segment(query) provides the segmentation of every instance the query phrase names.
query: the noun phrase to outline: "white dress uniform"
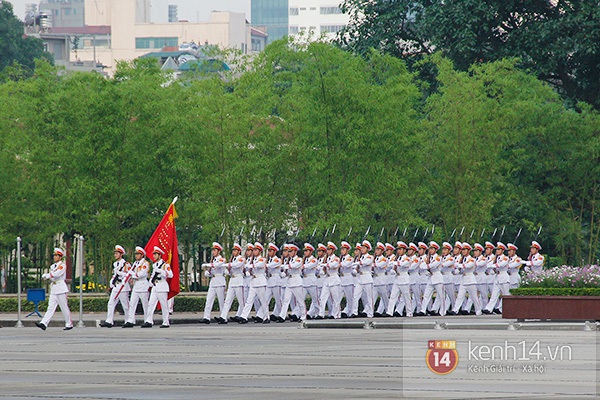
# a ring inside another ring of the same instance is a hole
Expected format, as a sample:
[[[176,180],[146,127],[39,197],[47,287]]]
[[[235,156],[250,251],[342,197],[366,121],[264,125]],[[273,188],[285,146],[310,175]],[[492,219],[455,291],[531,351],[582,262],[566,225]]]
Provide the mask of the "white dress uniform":
[[[388,266],[389,262],[386,256],[382,255],[375,257],[374,261],[373,274],[374,304],[379,297],[380,301],[378,308],[378,315],[382,314],[387,309],[389,297],[388,288],[389,279],[388,272]]]
[[[283,265],[284,271],[282,274],[286,277],[282,279],[287,280],[281,311],[279,315],[279,322],[284,322],[292,297],[296,299],[297,306],[299,310],[297,316],[303,321],[306,317],[306,309],[304,299],[305,298],[303,284],[302,274],[303,260],[297,255],[289,259],[289,264]]]
[[[421,306],[420,313],[424,314],[426,313],[434,291],[435,290],[437,295],[441,300],[440,313],[443,317],[446,313],[444,286],[443,277],[441,271],[441,267],[442,259],[440,255],[436,254],[432,255],[427,255],[419,268],[429,274],[428,281],[423,294],[423,298]]]
[[[419,267],[421,263],[421,258],[415,254],[411,260],[411,264],[408,271],[410,279],[410,286],[412,294],[412,309],[409,311],[414,312],[420,310],[421,305],[422,295],[421,289],[419,281]]]
[[[519,271],[521,267],[525,262],[516,254],[509,258],[508,272],[510,279],[510,289],[517,288],[520,286],[521,278]]]
[[[317,258],[311,255],[311,256],[305,259],[303,269],[303,286],[305,290],[305,294],[310,295],[311,299],[311,303],[307,315],[312,318],[316,317],[320,308],[319,303],[319,298],[317,290],[317,280],[316,276],[318,264]]]
[[[113,317],[114,319],[114,312],[117,304],[120,300],[126,319],[129,314],[129,301],[130,287],[127,275],[131,268],[131,264],[122,258],[113,263],[113,275],[110,282],[111,291],[107,307],[107,313],[105,323],[110,325],[114,324]],[[122,285],[123,287],[117,299],[117,294],[121,288]]]
[[[71,329],[73,326],[67,299],[68,288],[65,282],[67,266],[62,260],[51,265],[49,273],[43,275],[43,278],[50,280],[50,295],[46,312],[40,323],[44,325],[43,329],[48,326],[55,312],[57,305],[59,306],[63,315],[65,322],[65,328]]]
[[[509,258],[504,254],[500,254],[502,255],[496,256],[494,267],[496,271],[496,276],[493,288],[491,297],[485,309],[490,314],[499,302],[500,294],[509,295],[510,283],[510,278],[508,274],[508,264]],[[501,304],[498,308],[501,310]]]
[[[224,303],[223,308],[220,308],[221,312],[220,318],[226,321],[234,299],[237,298],[238,302],[238,308],[236,316],[240,317],[245,304],[244,301],[243,289],[244,285],[243,276],[243,271],[245,264],[245,259],[241,254],[236,257],[232,258],[230,262],[226,266],[226,273],[230,276],[229,283]]]
[[[527,261],[524,262],[524,265],[526,265],[526,273],[530,270],[535,273],[539,273],[542,271],[544,263],[544,256],[538,253],[537,253],[533,255],[529,254]]]
[[[325,312],[326,304],[330,304],[331,308],[328,313],[338,320],[341,316],[340,308],[341,298],[341,280],[338,274],[338,271],[340,267],[340,259],[334,254],[331,256],[327,257],[326,262],[324,264],[324,270],[323,272],[325,276],[324,285],[321,292],[320,303],[321,306],[318,314],[321,318],[325,316]],[[331,299],[330,303],[327,301]]]
[[[169,319],[168,295],[169,289],[169,285],[166,279],[174,277],[170,265],[161,259],[157,262],[153,263],[152,268],[153,266],[150,282],[152,286],[148,308],[148,315],[146,315],[145,324],[147,326],[153,326],[153,315],[158,303],[161,305],[162,319],[162,326],[170,326]]]
[[[487,304],[488,299],[487,284],[487,277],[486,273],[487,267],[487,258],[482,254],[475,259],[476,268],[475,269],[475,277],[477,281],[477,286],[481,307],[484,308]],[[470,296],[465,308],[469,310],[474,303]]]
[[[490,298],[496,278],[495,266],[496,256],[493,252],[492,254],[486,256],[486,281],[487,287],[486,302],[485,300],[486,306],[483,306],[484,310],[486,308]]]
[[[476,260],[470,255],[462,258],[461,268],[462,278],[455,304],[452,310],[454,314],[458,314],[460,308],[464,302],[466,293],[469,292],[469,297],[474,303],[476,315],[481,315],[482,312],[480,300],[477,291],[477,280],[474,274],[476,267]]]
[[[373,306],[373,275],[372,277],[374,258],[370,253],[364,253],[359,259],[358,263],[355,263],[357,278],[357,283],[355,289],[353,301],[353,314],[358,313],[358,308],[359,300],[362,300],[363,306],[363,311],[367,316],[368,318],[372,318],[374,313]]]
[[[135,315],[138,302],[141,301],[144,313],[144,321],[147,317],[149,301],[149,294],[148,290],[150,285],[148,281],[148,274],[150,269],[149,262],[145,259],[137,260],[133,263],[130,273],[132,281],[134,284],[129,305],[129,312],[127,316],[126,322],[135,325]]]
[[[248,298],[245,304],[240,319],[247,320],[256,299],[258,299],[258,309],[255,304],[256,317],[261,319],[264,322],[268,322],[268,306],[266,298],[266,287],[267,283],[266,274],[266,259],[261,255],[253,258],[250,268],[246,272],[247,276],[249,274],[252,278],[250,285]]]
[[[441,257],[442,259],[440,269],[443,279],[445,297],[444,295],[446,311],[453,308],[456,300],[455,294],[455,290],[454,281],[455,277],[454,273],[455,265],[454,257],[451,253]],[[437,296],[432,308],[441,314],[441,299]]]
[[[396,272],[395,267],[397,263],[397,258],[396,254],[391,254],[386,256],[388,263],[386,272],[387,280],[387,286],[388,302],[386,308],[382,309],[383,304],[381,301],[377,309],[377,313],[383,314],[387,312],[387,307],[389,307],[389,299],[393,286],[396,276]]]
[[[272,314],[276,316],[280,314],[282,298],[281,289],[281,281],[280,272],[282,264],[282,259],[276,255],[267,260],[266,269],[267,267],[267,280],[266,295],[267,307],[268,307],[272,298],[276,301],[274,307]]]
[[[351,312],[352,307],[354,292],[355,278],[352,274],[354,270],[353,263],[354,265],[354,258],[349,254],[347,254],[340,259],[340,264],[339,273],[342,293],[346,300],[345,308],[341,311],[343,315],[347,316],[351,315],[352,311]]]
[[[209,289],[208,289],[203,316],[203,320],[210,321],[215,298],[217,297],[219,306],[219,310],[223,310],[226,285],[225,274],[227,264],[225,259],[220,253],[209,263],[202,264],[202,267],[206,269],[205,276],[210,277]]]
[[[400,259],[396,262],[394,267],[395,273],[395,277],[388,305],[387,314],[392,317],[393,315],[401,293],[407,311],[406,315],[409,317],[413,317],[412,308],[413,310],[410,289],[410,278],[408,271],[412,263],[411,257],[405,254],[403,254]]]

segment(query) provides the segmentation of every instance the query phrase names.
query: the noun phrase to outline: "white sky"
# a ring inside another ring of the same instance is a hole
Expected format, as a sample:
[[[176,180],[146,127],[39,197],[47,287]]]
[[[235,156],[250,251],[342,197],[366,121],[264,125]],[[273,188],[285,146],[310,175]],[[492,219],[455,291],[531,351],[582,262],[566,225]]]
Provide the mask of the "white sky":
[[[214,10],[219,11],[229,11],[242,12],[246,14],[246,18],[250,21],[250,0],[171,0],[167,3],[178,5],[178,17],[182,20],[188,20],[191,22],[197,22],[208,21],[210,12]],[[14,14],[23,21],[25,13],[25,4],[31,3],[35,3],[39,5],[39,0],[7,0],[13,4]]]

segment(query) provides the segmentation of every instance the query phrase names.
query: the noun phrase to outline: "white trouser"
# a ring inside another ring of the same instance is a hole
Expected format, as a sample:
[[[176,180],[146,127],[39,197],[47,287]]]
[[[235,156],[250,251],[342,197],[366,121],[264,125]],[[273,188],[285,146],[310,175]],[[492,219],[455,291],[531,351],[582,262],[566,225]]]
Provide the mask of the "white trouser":
[[[346,303],[345,307],[342,311],[342,313],[346,313],[345,314],[350,316],[352,307],[354,290],[354,285],[347,285],[345,286],[341,286],[341,289],[343,293],[343,297],[347,298],[346,299]]]
[[[65,322],[65,327],[72,327],[73,325],[71,320],[70,311],[68,305],[67,297],[67,293],[63,293],[59,294],[50,294],[47,310],[41,322],[46,326],[48,326],[50,321],[54,314],[56,309],[57,305],[59,306],[63,315]]]
[[[280,286],[274,286],[272,287],[267,287],[266,290],[267,307],[269,307],[272,297],[275,301],[275,303],[274,308],[272,314],[275,315],[279,315],[281,309],[282,295],[281,296],[282,291]]]
[[[387,310],[388,306],[389,295],[388,290],[387,284],[385,285],[380,285],[374,286],[374,302],[376,301],[378,296],[380,299],[379,304],[377,309],[377,313],[382,314]]]
[[[491,297],[485,309],[491,312],[496,306],[499,300],[500,294],[505,295],[509,295],[509,291],[510,283],[508,282],[506,283],[496,283],[494,284]],[[499,308],[501,311],[501,303]]]
[[[455,288],[454,283],[444,283],[444,291],[445,295],[444,297],[445,301],[446,311],[449,309],[453,309],[455,302]],[[441,304],[441,299],[438,295],[432,307],[433,310],[440,312]]]
[[[391,291],[390,298],[388,303],[387,314],[391,316],[393,315],[401,293],[404,301],[402,306],[406,306],[407,312],[407,316],[412,317],[412,306],[410,289],[410,285],[406,284],[398,285],[394,284]],[[403,312],[400,308],[398,312]]]
[[[146,316],[146,322],[152,324],[153,324],[153,315],[158,303],[160,303],[162,315],[162,324],[167,326],[170,325],[169,320],[168,299],[167,301],[168,292],[159,292],[151,291],[148,307],[148,313]]]
[[[444,288],[444,283],[434,284],[427,284],[424,293],[420,311],[423,313],[425,313],[430,302],[433,294],[434,288],[438,298],[440,298],[441,303],[439,312],[443,316],[446,314],[446,310]]]
[[[268,307],[266,299],[266,286],[262,286],[256,287],[252,286],[250,288],[247,301],[244,306],[241,317],[247,320],[253,306],[253,304],[256,312],[256,316],[262,319],[268,316]],[[254,301],[258,299],[258,304]]]
[[[226,319],[228,318],[228,314],[231,308],[234,298],[237,298],[238,302],[238,310],[236,315],[240,316],[245,304],[244,302],[243,286],[238,286],[232,287],[230,286],[227,291],[223,307],[220,308],[221,312],[221,318]]]
[[[149,299],[149,295],[148,291],[142,292],[137,292],[133,291],[131,295],[129,306],[129,311],[126,317],[126,322],[133,324],[135,324],[135,315],[137,307],[138,302],[141,301],[143,309],[144,315],[144,321],[147,316]]]
[[[341,289],[340,285],[336,285],[332,286],[325,285],[321,291],[321,295],[320,302],[321,306],[318,315],[324,318],[325,314],[325,306],[326,304],[330,305],[329,311],[329,315],[331,315],[336,319],[340,318]],[[331,299],[331,302],[328,300]]]
[[[210,320],[213,306],[214,302],[215,296],[217,297],[219,306],[219,310],[223,310],[223,306],[225,294],[225,286],[218,286],[216,287],[209,287],[206,299],[203,318]]]
[[[285,319],[288,308],[293,297],[295,300],[298,311],[291,311],[303,321],[306,317],[306,309],[304,301],[305,296],[304,292],[304,288],[301,286],[296,286],[294,287],[286,287],[284,295],[284,299],[282,303],[282,307],[279,316]]]
[[[117,294],[119,289],[116,287],[111,291],[107,307],[107,315],[105,321],[108,323],[113,324],[114,312],[117,304],[120,300],[124,313],[126,319],[128,315],[129,303],[129,291],[125,292],[126,291],[121,291],[117,299],[115,299],[116,294]]]
[[[459,290],[457,298],[455,304],[453,308],[453,312],[458,313],[461,306],[464,301],[466,292],[470,293],[469,294],[469,298],[473,303],[475,305],[475,309],[476,315],[481,315],[481,305],[479,297],[477,291],[477,284],[462,285],[461,283]],[[471,308],[466,308],[467,310]]]
[[[357,283],[355,287],[352,310],[353,314],[358,314],[358,303],[362,298],[363,308],[363,312],[365,312],[369,318],[373,317],[373,283],[360,284],[362,283]]]
[[[313,317],[317,316],[318,313],[320,308],[319,303],[319,296],[318,291],[316,286],[314,286],[304,287],[305,291],[305,298],[307,293],[311,298],[311,302],[308,312],[307,310],[307,315]]]
[[[414,307],[410,310],[411,312],[414,310],[419,311],[421,307],[422,295],[421,287],[419,283],[415,283],[410,285],[411,287],[411,293],[412,291],[414,301],[412,305]],[[407,311],[408,313],[408,309],[407,307]]]

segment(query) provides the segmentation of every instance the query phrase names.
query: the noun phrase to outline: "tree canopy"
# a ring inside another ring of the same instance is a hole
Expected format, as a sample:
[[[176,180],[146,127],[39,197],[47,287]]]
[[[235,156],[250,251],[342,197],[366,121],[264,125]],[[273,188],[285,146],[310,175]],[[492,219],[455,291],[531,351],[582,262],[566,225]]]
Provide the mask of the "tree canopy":
[[[115,242],[130,248],[146,242],[172,198],[178,195],[178,224],[184,244],[194,239],[208,244],[225,228],[225,243],[234,240],[241,228],[262,232],[261,240],[286,240],[286,233],[302,229],[297,239],[307,238],[316,230],[316,241],[335,225],[334,240],[341,240],[352,227],[349,240],[359,240],[367,226],[372,226],[370,239],[394,240],[395,227],[410,240],[415,229],[436,225],[432,239],[446,240],[453,228],[467,227],[462,240],[487,240],[495,227],[508,226],[504,241],[512,241],[519,227],[525,230],[518,242],[525,246],[540,225],[545,226],[540,240],[549,254],[573,262],[598,258],[598,194],[600,116],[590,107],[581,103],[579,113],[567,108],[550,86],[518,68],[515,59],[475,64],[463,71],[441,55],[431,56],[411,73],[403,60],[374,50],[361,57],[324,43],[300,44],[283,39],[270,45],[263,53],[223,74],[196,74],[174,81],[148,60],[120,63],[114,77],[109,80],[92,73],[59,74],[48,62],[38,61],[33,78],[0,83],[0,224],[0,242],[8,247],[19,234],[28,242],[47,240],[59,232],[80,233],[93,242],[96,254],[105,254],[105,268]],[[428,90],[421,72],[435,67],[435,91]]]
[[[345,47],[360,54],[366,54],[373,48],[407,60],[410,64],[436,51],[440,51],[452,60],[459,69],[466,70],[474,63],[495,61],[510,57],[519,58],[519,67],[533,72],[540,78],[554,86],[573,106],[579,101],[585,101],[596,108],[600,106],[600,5],[597,0],[574,1],[570,0],[508,0],[504,1],[486,0],[395,0],[389,1],[345,0],[341,8],[351,16],[350,23],[340,36],[340,43]]]

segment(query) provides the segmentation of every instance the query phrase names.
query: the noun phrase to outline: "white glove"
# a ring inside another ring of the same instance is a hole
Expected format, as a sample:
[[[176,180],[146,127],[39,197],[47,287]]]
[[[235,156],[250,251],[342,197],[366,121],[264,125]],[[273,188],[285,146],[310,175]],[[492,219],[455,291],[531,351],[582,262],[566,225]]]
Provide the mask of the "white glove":
[[[280,272],[280,274],[279,274],[281,278],[285,278],[287,276],[285,272]]]
[[[46,273],[45,273],[42,275],[42,279],[46,279],[46,280],[50,279],[50,274]]]
[[[250,277],[251,275],[249,271],[246,271],[245,274],[246,277]]]
[[[210,277],[211,275],[212,274],[208,271],[204,271],[205,278],[206,277]]]

